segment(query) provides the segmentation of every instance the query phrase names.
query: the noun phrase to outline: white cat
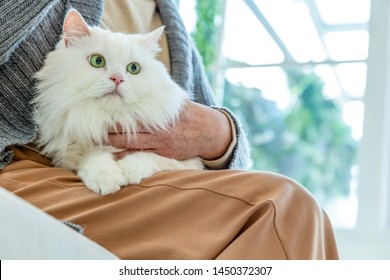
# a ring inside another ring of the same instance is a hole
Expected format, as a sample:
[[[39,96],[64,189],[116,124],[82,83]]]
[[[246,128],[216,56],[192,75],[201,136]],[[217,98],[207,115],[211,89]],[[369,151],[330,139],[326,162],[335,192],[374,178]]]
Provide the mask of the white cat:
[[[161,171],[183,169],[204,169],[200,157],[182,161],[165,158],[149,152],[137,152],[117,161],[112,153],[121,151],[108,145],[108,130],[118,124],[130,135],[136,131],[139,124],[151,129],[165,130],[177,119],[187,97],[186,92],[172,80],[163,64],[154,57],[160,50],[158,42],[164,28],[161,27],[145,35],[115,33],[96,27],[91,27],[86,24],[83,18],[76,10],[71,9],[64,20],[63,35],[55,50],[49,53],[41,70],[36,74],[37,84],[37,93],[34,103],[36,108],[35,119],[39,128],[38,145],[42,147],[42,152],[53,159],[55,165],[75,170],[87,187],[93,191],[104,195],[118,191],[121,186],[139,183],[142,179]]]

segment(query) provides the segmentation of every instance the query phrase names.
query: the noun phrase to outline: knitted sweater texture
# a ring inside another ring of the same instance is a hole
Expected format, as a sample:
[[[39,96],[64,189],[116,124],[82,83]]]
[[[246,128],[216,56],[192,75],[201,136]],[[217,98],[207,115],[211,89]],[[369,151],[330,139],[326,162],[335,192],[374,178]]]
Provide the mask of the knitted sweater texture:
[[[40,68],[47,53],[53,50],[61,35],[64,16],[70,7],[77,8],[90,25],[98,25],[101,17],[103,4],[101,0],[26,0],[12,1],[5,0],[0,2],[0,169],[4,168],[12,159],[11,145],[22,145],[34,141],[37,135],[37,128],[32,118],[33,109],[30,103],[34,94],[34,75]],[[200,57],[186,31],[173,0],[156,0],[157,6],[163,22],[166,27],[171,63],[172,77],[179,85],[192,94],[192,100],[210,106],[215,107],[212,92],[205,75]],[[227,108],[219,108],[231,115],[236,127],[237,143],[227,167],[225,168],[241,169],[246,167],[249,157],[249,150],[246,138],[238,121]]]

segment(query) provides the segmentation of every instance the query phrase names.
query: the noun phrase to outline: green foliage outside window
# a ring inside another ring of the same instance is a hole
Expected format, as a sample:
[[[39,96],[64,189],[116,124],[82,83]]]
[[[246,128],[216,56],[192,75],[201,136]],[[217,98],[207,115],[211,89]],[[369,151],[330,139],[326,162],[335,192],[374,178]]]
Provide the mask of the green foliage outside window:
[[[223,19],[222,14],[227,0],[215,0],[211,1],[207,0],[197,0],[195,8],[196,10],[197,18],[195,30],[192,35],[194,39],[197,48],[201,54],[208,78],[212,87],[217,89],[218,85],[216,73],[218,69],[218,54],[220,50],[220,46],[222,37]]]
[[[213,1],[205,0],[197,0],[196,5],[196,12],[197,16],[196,27],[196,31],[192,34],[198,49],[201,54],[203,59],[203,63],[206,69],[211,67],[215,60],[217,56],[216,50],[217,50],[216,46],[218,45],[221,32],[221,25],[218,21],[222,8],[224,0],[217,0]]]
[[[329,198],[348,195],[350,190],[351,169],[355,161],[357,142],[352,138],[350,128],[342,122],[340,109],[334,101],[325,99],[322,93],[322,82],[313,74],[297,73],[290,73],[291,80],[290,84],[297,100],[287,109],[282,111],[277,108],[274,102],[264,99],[258,89],[250,89],[225,83],[225,96],[223,105],[231,109],[238,117],[242,123],[250,141],[253,164],[252,169],[272,171],[280,173],[290,177],[302,184],[320,199],[325,200]]]

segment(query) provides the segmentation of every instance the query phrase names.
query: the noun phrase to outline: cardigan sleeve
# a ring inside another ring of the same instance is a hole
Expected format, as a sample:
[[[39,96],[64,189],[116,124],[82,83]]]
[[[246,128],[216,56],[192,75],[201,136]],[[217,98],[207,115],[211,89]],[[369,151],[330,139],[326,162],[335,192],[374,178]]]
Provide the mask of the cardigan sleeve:
[[[250,150],[246,135],[239,120],[237,118],[229,109],[217,106],[213,97],[211,88],[205,73],[201,58],[193,43],[192,44],[192,52],[193,80],[193,95],[194,101],[210,106],[215,109],[221,110],[230,117],[234,125],[234,130],[233,132],[235,136],[236,142],[230,154],[221,169],[246,169],[249,167],[250,159]]]

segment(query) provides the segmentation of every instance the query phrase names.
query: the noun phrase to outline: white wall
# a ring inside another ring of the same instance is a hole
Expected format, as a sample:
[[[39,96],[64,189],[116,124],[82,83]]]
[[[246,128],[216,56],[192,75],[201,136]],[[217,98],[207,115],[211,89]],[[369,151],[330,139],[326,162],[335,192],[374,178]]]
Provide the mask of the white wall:
[[[371,0],[370,39],[367,74],[367,81],[365,97],[365,115],[363,137],[360,145],[358,194],[359,200],[358,218],[356,228],[349,230],[335,230],[341,259],[390,259],[390,0]]]

